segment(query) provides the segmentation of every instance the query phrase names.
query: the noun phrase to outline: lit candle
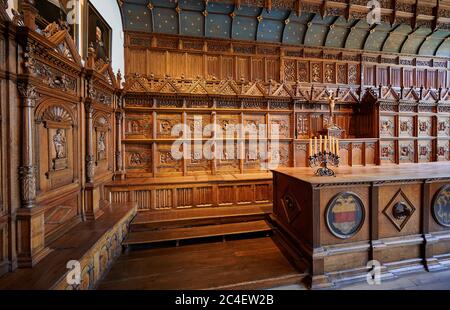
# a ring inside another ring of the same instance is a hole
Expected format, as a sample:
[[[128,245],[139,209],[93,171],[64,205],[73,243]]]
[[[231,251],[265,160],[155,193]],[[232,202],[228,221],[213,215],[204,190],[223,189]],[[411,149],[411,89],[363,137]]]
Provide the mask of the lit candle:
[[[339,156],[339,139],[336,139],[336,155]]]
[[[322,143],[322,135],[320,135],[319,145],[320,151],[321,153],[322,151],[322,146],[323,148]]]
[[[314,154],[317,154],[317,137],[314,137]]]
[[[310,138],[309,143],[309,156],[312,156],[312,138]]]
[[[327,152],[328,138],[328,136],[325,136],[324,143],[324,150],[323,150],[325,154]]]

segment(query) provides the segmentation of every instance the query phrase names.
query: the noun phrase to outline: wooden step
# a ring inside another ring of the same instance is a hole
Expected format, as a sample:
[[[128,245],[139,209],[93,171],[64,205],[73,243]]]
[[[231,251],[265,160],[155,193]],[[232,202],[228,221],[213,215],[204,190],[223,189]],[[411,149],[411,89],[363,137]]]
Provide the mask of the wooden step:
[[[172,228],[177,228],[197,226],[253,221],[266,219],[272,213],[272,204],[267,205],[257,206],[223,207],[197,209],[175,210],[159,211],[155,212],[151,211],[139,212],[130,225],[130,229],[132,232]]]
[[[215,225],[197,226],[186,228],[175,228],[159,230],[148,231],[130,232],[123,244],[124,246],[156,243],[160,242],[185,240],[219,236],[226,236],[260,232],[268,232],[272,229],[265,220],[260,220],[258,221],[254,221],[234,223]]]

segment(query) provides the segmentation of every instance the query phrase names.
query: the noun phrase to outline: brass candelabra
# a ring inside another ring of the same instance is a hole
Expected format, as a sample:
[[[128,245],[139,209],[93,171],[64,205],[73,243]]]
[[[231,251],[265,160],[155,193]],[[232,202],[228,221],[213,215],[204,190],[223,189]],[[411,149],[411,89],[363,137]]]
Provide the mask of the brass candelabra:
[[[309,165],[311,168],[315,167],[319,167],[315,172],[315,176],[336,176],[334,171],[328,167],[329,165],[333,166],[338,167],[340,158],[338,154],[339,154],[339,140],[335,138],[326,136],[323,140],[321,135],[318,145],[317,137],[314,138],[314,154],[313,151],[313,139],[310,139],[309,150]]]

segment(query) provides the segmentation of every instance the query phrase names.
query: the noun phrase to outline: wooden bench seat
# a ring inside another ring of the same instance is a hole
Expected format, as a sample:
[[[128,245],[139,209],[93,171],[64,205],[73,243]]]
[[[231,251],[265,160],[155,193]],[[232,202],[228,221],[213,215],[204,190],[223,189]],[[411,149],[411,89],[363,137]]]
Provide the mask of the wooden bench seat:
[[[61,237],[48,246],[53,251],[34,267],[27,269],[19,269],[0,278],[0,290],[10,289],[29,290],[64,289],[68,286],[65,280],[68,270],[66,266],[69,260],[78,260],[81,264],[81,270],[85,271],[82,277],[82,288],[92,288],[101,277],[106,268],[120,252],[121,242],[126,235],[129,223],[136,214],[136,206],[133,202],[124,204],[113,204],[103,207],[104,214],[96,221],[86,221],[78,224]]]

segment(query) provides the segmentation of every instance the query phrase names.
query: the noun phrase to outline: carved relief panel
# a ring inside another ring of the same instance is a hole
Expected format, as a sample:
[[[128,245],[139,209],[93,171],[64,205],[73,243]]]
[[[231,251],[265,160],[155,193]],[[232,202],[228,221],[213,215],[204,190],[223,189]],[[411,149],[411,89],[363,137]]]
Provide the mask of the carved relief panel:
[[[156,166],[156,173],[159,175],[181,175],[183,167],[183,159],[175,159],[172,154],[171,149],[172,144],[168,143],[158,144],[157,147],[156,157],[154,161],[153,161]],[[180,151],[184,151],[181,148]]]
[[[437,143],[437,154],[436,154],[438,162],[439,161],[446,161],[450,159],[449,152],[449,140],[438,140]]]
[[[49,101],[45,101],[40,104],[36,110],[36,127],[37,133],[36,137],[39,150],[37,161],[39,181],[38,189],[44,191],[56,188],[72,183],[76,175],[77,162],[75,160],[78,156],[78,152],[76,124],[75,107],[70,104]]]
[[[254,140],[250,141],[245,141],[244,158],[244,170],[265,170],[264,166],[267,161],[267,143],[259,143]]]
[[[281,142],[275,143],[271,142],[269,145],[269,163],[272,165],[276,165],[269,168],[285,167],[289,167],[290,165],[290,160],[289,156],[290,152],[290,143],[288,142]]]
[[[238,125],[240,125],[240,115],[238,114],[222,114],[218,113],[216,117],[216,123],[218,127],[221,131],[221,133],[224,139],[229,138],[233,138],[238,137]],[[216,137],[220,136],[219,129],[216,133]]]
[[[128,172],[136,173],[140,172],[145,173],[152,173],[152,150],[150,145],[142,145],[126,144],[125,149],[125,167]]]
[[[125,116],[125,138],[134,139],[147,139],[152,137],[153,130],[152,129],[153,117],[151,113],[140,114],[136,113],[126,113]]]
[[[174,126],[181,123],[181,114],[172,114],[169,113],[165,114],[158,114],[157,117],[157,138],[171,138],[175,139],[178,137],[173,137],[171,134],[172,130]]]
[[[202,173],[211,173],[211,159],[215,151],[213,143],[211,143],[212,140],[205,143],[200,140],[196,140],[191,143],[191,152],[190,156],[187,160],[187,170],[188,174],[201,172]]]
[[[405,140],[401,140],[398,142],[399,146],[399,151],[398,149],[399,155],[399,162],[402,163],[413,163],[414,161],[414,141]]]
[[[359,66],[356,64],[349,64],[348,67],[348,84],[350,84],[355,85],[360,83],[359,72]]]
[[[418,143],[418,161],[421,162],[428,162],[432,161],[432,141],[430,140],[419,140]],[[420,128],[420,123],[419,126]]]
[[[307,159],[309,155],[307,149],[308,147],[306,143],[298,142],[297,141],[294,145],[295,150],[294,155],[294,166],[297,167],[305,167],[309,164],[307,164]]]
[[[239,158],[241,158],[240,154],[242,154],[242,143],[235,142],[230,140],[232,142],[228,145],[225,140],[222,146],[221,144],[221,151],[222,157],[217,159],[217,173],[236,173],[240,171],[240,162]]]
[[[110,115],[105,114],[101,113],[94,116],[94,152],[96,169],[99,171],[103,171],[108,170],[112,171],[113,161],[113,143],[112,130],[110,120]]]
[[[399,133],[399,137],[412,137],[414,134],[414,126],[413,117],[410,117],[402,116],[400,117],[399,118],[399,127],[398,131]]]
[[[395,135],[395,123],[394,116],[380,116],[380,126],[379,124],[380,130],[380,137],[394,137]]]
[[[311,82],[316,83],[322,83],[322,63],[311,62]]]
[[[334,63],[325,63],[324,68],[324,83],[336,83],[336,64]]]
[[[245,137],[249,139],[250,135],[251,134],[258,136],[260,129],[260,125],[265,125],[266,123],[265,119],[265,115],[259,114],[255,114],[251,115],[247,114],[243,116],[243,124],[245,132]],[[266,135],[264,136],[267,136],[267,132]]]
[[[337,83],[342,84],[346,84],[347,82],[347,66],[344,64],[338,64],[337,69]]]
[[[186,124],[190,130],[192,139],[195,135],[199,134],[198,135],[205,138],[212,137],[212,129],[209,125],[210,130],[205,131],[206,127],[210,124],[211,124],[211,115],[209,114],[201,114],[195,113],[197,114],[187,114]]]
[[[388,163],[395,163],[395,145],[394,141],[380,141],[380,162],[385,164]]]
[[[270,137],[275,134],[275,128],[278,127],[278,135],[279,139],[290,138],[290,116],[288,115],[270,115],[270,124],[268,136]]]
[[[437,135],[441,137],[444,136],[450,136],[450,118],[442,117],[438,117],[437,120]]]
[[[309,82],[309,63],[305,61],[299,61],[298,64],[298,81],[301,82]]]
[[[296,116],[296,138],[299,139],[304,138],[308,138],[309,136],[309,118],[307,114],[303,113],[297,113]]]
[[[418,136],[432,136],[432,118],[430,117],[418,117]]]

